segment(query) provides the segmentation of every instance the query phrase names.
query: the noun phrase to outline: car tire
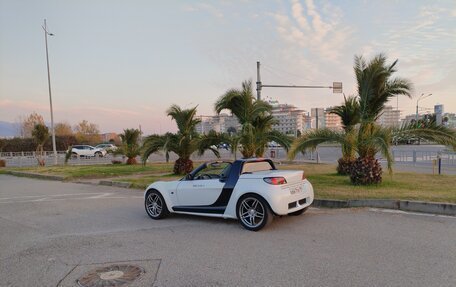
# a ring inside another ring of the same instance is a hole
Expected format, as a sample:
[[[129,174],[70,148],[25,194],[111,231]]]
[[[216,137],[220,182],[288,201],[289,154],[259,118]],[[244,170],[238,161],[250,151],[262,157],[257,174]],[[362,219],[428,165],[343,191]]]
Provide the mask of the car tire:
[[[308,210],[308,207],[306,207],[302,209],[288,214],[289,215],[293,216],[297,216],[301,215]]]
[[[252,231],[258,231],[260,230],[272,222],[273,218],[273,214],[267,202],[260,196],[253,194],[249,194],[240,198],[237,204],[237,216],[241,225],[246,229]]]
[[[152,190],[148,191],[145,197],[145,208],[146,212],[152,219],[156,220],[164,218],[169,214],[169,211],[166,205],[166,203],[161,193],[156,190]]]
[[[100,152],[95,152],[95,156],[98,157],[103,157],[103,154]]]
[[[72,152],[72,158],[78,158],[78,154],[74,152]]]

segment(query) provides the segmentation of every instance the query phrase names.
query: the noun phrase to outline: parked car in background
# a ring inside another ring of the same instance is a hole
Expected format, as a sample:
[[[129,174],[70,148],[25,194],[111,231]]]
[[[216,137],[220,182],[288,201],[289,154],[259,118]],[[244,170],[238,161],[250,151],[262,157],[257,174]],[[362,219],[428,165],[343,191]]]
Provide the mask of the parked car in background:
[[[107,151],[103,149],[94,147],[89,145],[74,145],[72,148],[72,156],[87,157],[96,157],[94,156],[102,157],[106,155]]]
[[[227,143],[222,143],[218,145],[218,149],[223,149],[228,150],[230,149],[230,145]]]
[[[261,229],[271,222],[274,216],[292,215],[297,216],[305,212],[314,200],[314,192],[311,183],[305,178],[303,170],[277,170],[272,160],[268,159],[251,158],[238,160],[231,162],[212,162],[204,163],[180,180],[172,181],[158,181],[148,186],[144,194],[146,212],[153,219],[160,219],[165,217],[170,213],[178,213],[226,218],[238,219],[242,226],[248,230],[257,231]]]
[[[100,144],[94,147],[97,148],[102,149],[108,151],[113,151],[117,150],[117,146],[116,146],[113,144],[107,143],[103,143],[105,144]]]

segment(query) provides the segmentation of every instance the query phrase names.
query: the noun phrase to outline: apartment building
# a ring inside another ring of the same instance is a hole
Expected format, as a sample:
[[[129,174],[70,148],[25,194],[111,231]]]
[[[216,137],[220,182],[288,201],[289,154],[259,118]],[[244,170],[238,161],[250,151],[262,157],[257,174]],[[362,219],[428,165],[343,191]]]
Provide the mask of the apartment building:
[[[310,128],[310,118],[305,110],[302,110],[293,105],[287,104],[280,104],[276,101],[274,102],[269,102],[272,106],[272,116],[275,118],[276,122],[273,126],[273,129],[281,132],[285,134],[296,135],[300,134],[306,129]]]
[[[219,114],[221,115],[209,116],[196,116],[201,118],[201,123],[196,125],[196,129],[197,133],[203,134],[207,134],[209,131],[213,130],[220,133],[226,133],[235,132],[239,130],[240,126],[239,122],[235,116],[226,114]]]
[[[383,112],[379,118],[377,119],[377,123],[385,127],[392,127],[399,126],[401,121],[401,111],[397,109],[395,109],[391,106],[385,106]]]

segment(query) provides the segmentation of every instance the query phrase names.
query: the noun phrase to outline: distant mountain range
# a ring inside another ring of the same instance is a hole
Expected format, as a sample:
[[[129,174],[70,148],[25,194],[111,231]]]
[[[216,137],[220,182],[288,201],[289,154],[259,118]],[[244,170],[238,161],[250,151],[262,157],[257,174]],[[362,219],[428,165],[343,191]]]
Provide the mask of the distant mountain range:
[[[0,121],[0,137],[9,137],[20,136],[16,127],[17,124],[3,121]]]

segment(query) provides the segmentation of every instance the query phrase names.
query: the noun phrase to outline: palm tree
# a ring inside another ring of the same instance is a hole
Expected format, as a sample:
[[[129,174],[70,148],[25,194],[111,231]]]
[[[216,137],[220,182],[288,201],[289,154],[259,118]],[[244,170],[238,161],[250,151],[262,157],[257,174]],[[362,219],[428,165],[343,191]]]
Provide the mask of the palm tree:
[[[352,165],[356,159],[356,152],[354,146],[354,140],[355,136],[354,132],[356,124],[359,124],[360,118],[360,108],[358,100],[355,96],[351,96],[346,98],[344,94],[344,104],[335,107],[329,112],[337,115],[341,118],[342,124],[346,139],[347,143],[342,145],[342,157],[338,160],[338,164],[337,169],[338,174],[343,175],[349,174]]]
[[[396,71],[395,67],[397,60],[390,65],[386,65],[386,57],[380,54],[367,63],[361,56],[355,58],[355,70],[358,86],[358,94],[356,99],[346,99],[343,105],[332,110],[341,117],[344,125],[344,132],[338,132],[325,129],[307,132],[293,143],[289,153],[289,158],[294,158],[298,152],[303,152],[325,142],[336,142],[341,144],[343,151],[343,156],[352,159],[358,154],[358,158],[352,162],[350,170],[350,178],[353,184],[370,184],[382,182],[382,168],[376,157],[379,152],[386,159],[389,172],[391,173],[393,159],[390,152],[393,137],[410,138],[424,138],[439,143],[456,147],[456,133],[442,126],[431,125],[424,127],[412,123],[396,128],[385,128],[378,125],[376,121],[381,114],[387,101],[397,95],[404,95],[410,97],[411,84],[408,80],[399,78],[391,78]]]
[[[271,114],[272,108],[268,103],[260,100],[255,100],[252,90],[252,81],[244,81],[242,84],[242,89],[230,89],[215,102],[215,110],[219,115],[221,111],[226,109],[236,116],[241,126],[241,128],[232,140],[235,144],[231,145],[234,152],[237,150],[238,145],[240,145],[240,151],[244,158],[249,158],[254,156],[259,157],[263,156],[268,142],[273,141],[281,144],[287,151],[291,143],[291,139],[285,135],[271,128],[274,123],[274,119]]]
[[[43,166],[45,165],[45,161],[43,157],[44,152],[43,148],[45,144],[49,137],[49,131],[47,127],[43,124],[39,123],[37,125],[36,123],[32,131],[32,135],[35,140],[37,143],[36,155],[39,166]]]
[[[140,140],[141,132],[139,129],[124,129],[124,133],[119,135],[121,139],[122,143],[121,143],[120,147],[113,151],[114,154],[124,154],[127,158],[127,165],[132,165],[137,163],[136,158],[141,152]]]
[[[392,158],[389,150],[391,143],[391,132],[379,126],[375,121],[380,117],[387,102],[393,97],[401,95],[411,97],[412,84],[409,80],[397,77],[393,78],[393,74],[397,71],[395,67],[398,61],[396,59],[390,66],[386,62],[386,55],[378,54],[368,64],[362,56],[355,56],[355,62],[354,69],[357,81],[358,89],[358,96],[360,108],[360,124],[357,136],[357,147],[358,157],[352,166],[350,178],[354,184],[368,184],[381,182],[382,176],[382,172],[381,165],[375,157],[379,152],[387,159],[388,169],[391,173]]]
[[[178,133],[167,133],[164,135],[152,135],[145,138],[143,146],[143,151],[142,160],[144,165],[149,157],[153,152],[164,151],[167,162],[169,159],[169,154],[172,152],[178,155],[178,159],[175,162],[173,170],[175,174],[186,174],[193,170],[193,163],[190,158],[192,154],[196,152],[201,156],[207,150],[211,150],[219,158],[219,151],[214,147],[223,141],[223,137],[214,131],[210,131],[207,135],[199,135],[196,131],[196,125],[202,121],[196,118],[196,107],[189,109],[181,109],[178,105],[173,105],[167,110],[167,114],[177,123]]]

